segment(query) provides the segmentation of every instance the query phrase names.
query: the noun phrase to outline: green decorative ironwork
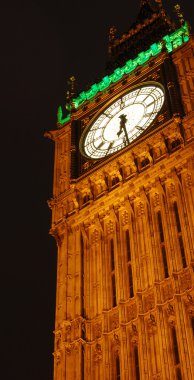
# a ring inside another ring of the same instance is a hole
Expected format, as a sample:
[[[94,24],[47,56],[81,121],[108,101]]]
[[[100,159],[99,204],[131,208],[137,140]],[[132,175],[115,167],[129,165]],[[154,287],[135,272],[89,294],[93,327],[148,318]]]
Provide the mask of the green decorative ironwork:
[[[85,102],[90,100],[96,95],[100,92],[106,90],[111,84],[116,82],[122,78],[125,74],[129,74],[133,72],[138,66],[142,65],[147,62],[151,57],[155,56],[161,52],[163,47],[162,42],[158,42],[151,45],[147,51],[139,53],[135,59],[127,61],[124,66],[120,68],[116,68],[112,74],[106,76],[98,83],[93,84],[89,89],[89,90],[81,92],[77,97],[73,99],[73,103],[75,108],[77,108]],[[185,22],[180,28],[171,34],[163,37],[162,39],[166,48],[169,53],[189,40],[189,31],[188,24]],[[70,119],[70,113],[63,119],[63,114],[62,107],[59,107],[58,112],[58,122],[60,125],[63,124]]]

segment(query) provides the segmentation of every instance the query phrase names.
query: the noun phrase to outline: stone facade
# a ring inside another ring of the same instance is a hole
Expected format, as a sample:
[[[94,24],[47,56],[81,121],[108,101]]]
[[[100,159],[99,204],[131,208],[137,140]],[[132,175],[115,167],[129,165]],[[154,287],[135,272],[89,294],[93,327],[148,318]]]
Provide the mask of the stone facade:
[[[171,55],[179,83],[183,112],[177,112],[178,108],[168,96],[167,102],[171,103],[171,116],[166,120],[165,110],[159,117],[158,125],[128,147],[90,168],[90,162],[84,164],[88,170],[77,179],[71,180],[71,161],[72,147],[71,140],[72,120],[82,120],[83,129],[93,114],[112,97],[135,84],[150,80],[158,81],[160,68],[170,56],[164,51],[147,65],[119,82],[88,105],[77,110],[70,121],[50,134],[55,143],[54,197],[49,202],[52,212],[52,224],[51,233],[56,239],[58,247],[58,260],[54,368],[54,380],[95,380],[138,379],[147,380],[194,379],[194,200],[194,40],[192,39],[177,49]],[[166,84],[170,94],[177,90],[175,84],[170,78]]]

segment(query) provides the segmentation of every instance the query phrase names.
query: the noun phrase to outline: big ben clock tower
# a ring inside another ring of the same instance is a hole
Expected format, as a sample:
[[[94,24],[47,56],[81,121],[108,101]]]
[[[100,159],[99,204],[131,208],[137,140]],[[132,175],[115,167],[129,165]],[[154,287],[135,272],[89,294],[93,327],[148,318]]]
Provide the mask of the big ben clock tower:
[[[177,4],[176,9],[177,19],[175,23],[168,17],[161,1],[142,0],[137,20],[126,34],[117,37],[115,28],[111,28],[109,40],[109,58],[105,75],[100,82],[94,84],[86,91],[75,94],[73,76],[66,111],[59,107],[57,129],[46,134],[55,142],[55,155],[53,199],[48,202],[52,210],[52,225],[50,233],[57,239],[58,253],[54,369],[54,380],[182,380],[194,380],[194,190],[193,183],[194,161],[194,40]]]

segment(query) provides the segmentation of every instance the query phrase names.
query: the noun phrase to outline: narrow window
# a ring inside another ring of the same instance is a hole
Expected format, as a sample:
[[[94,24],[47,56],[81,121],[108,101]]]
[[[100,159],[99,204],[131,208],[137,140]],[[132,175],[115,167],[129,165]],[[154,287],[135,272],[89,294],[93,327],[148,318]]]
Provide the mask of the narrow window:
[[[169,277],[168,266],[166,254],[166,251],[165,246],[162,246],[162,257],[164,270],[165,278]]]
[[[162,220],[161,211],[158,211],[157,213],[158,227],[160,239],[161,250],[162,256],[163,265],[164,273],[165,278],[169,277],[168,266],[167,258],[166,256],[166,252],[164,236]]]
[[[181,370],[178,366],[178,368],[176,368],[176,376],[177,380],[182,380]]]
[[[194,336],[194,317],[191,318],[191,323],[193,334]]]
[[[120,360],[118,355],[116,358],[116,380],[120,380]]]
[[[162,244],[164,241],[163,224],[162,226],[162,222],[161,213],[159,210],[157,214],[158,220],[158,224],[159,228],[160,240]]]
[[[111,269],[113,272],[115,268],[114,255],[114,242],[112,238],[110,241],[110,248],[111,262]]]
[[[115,279],[115,275],[116,274],[112,273],[112,303],[114,308],[117,304],[116,295],[116,288]]]
[[[139,359],[138,348],[136,345],[134,348],[134,358],[135,370],[136,380],[140,380],[140,374],[139,363]]]
[[[174,202],[173,204],[175,216],[177,228],[178,232],[181,232],[181,227],[179,215],[178,209],[177,202]]]
[[[183,268],[185,268],[187,265],[186,260],[184,247],[183,242],[182,236],[180,234],[179,239],[179,243],[181,255]]]
[[[131,254],[130,241],[129,232],[130,231],[126,230],[126,244],[127,258],[128,261],[131,261]]]
[[[131,265],[128,265],[128,269],[129,281],[129,290],[130,298],[134,297],[133,284],[132,269]]]
[[[134,296],[133,283],[132,262],[131,264],[131,254],[130,239],[129,232],[127,229],[125,233],[126,247],[127,260],[128,272],[129,290],[129,296],[130,298]]]
[[[182,236],[181,226],[180,221],[179,213],[177,203],[178,202],[174,202],[173,204],[175,216],[177,229],[178,234],[178,238],[179,242],[181,256],[183,268],[185,268],[187,266],[185,252]]]
[[[175,327],[173,327],[172,330],[172,337],[173,345],[174,357],[175,363],[176,365],[180,363],[179,353],[178,349],[178,345],[176,331]]]
[[[85,380],[84,377],[84,347],[82,344],[81,349],[81,380]]]
[[[116,293],[116,289],[115,272],[115,266],[114,249],[114,241],[112,238],[110,241],[110,258],[111,264],[110,262],[111,268],[111,273],[112,289],[112,305],[114,308],[117,304]]]
[[[81,277],[80,282],[81,280],[81,314],[84,318],[85,314],[84,316],[85,313],[84,308],[84,242],[82,234],[81,235],[81,243],[80,241],[81,245],[81,274],[80,272]]]

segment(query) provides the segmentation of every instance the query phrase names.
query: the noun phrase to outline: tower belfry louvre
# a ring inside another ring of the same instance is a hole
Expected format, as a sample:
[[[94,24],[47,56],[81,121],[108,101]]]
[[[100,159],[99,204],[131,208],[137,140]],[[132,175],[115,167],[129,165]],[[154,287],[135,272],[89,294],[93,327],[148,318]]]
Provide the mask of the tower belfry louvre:
[[[106,67],[106,74],[99,83],[95,83],[87,90],[75,95],[75,78],[72,77],[66,110],[59,106],[57,128],[47,134],[55,143],[55,155],[53,197],[49,202],[52,212],[52,224],[50,232],[56,239],[58,250],[54,366],[54,380],[193,380],[194,376],[194,190],[193,182],[194,162],[194,39],[178,5],[176,6],[177,20],[172,21],[166,13],[161,1],[141,0],[138,18],[128,32],[119,37],[114,27],[110,29],[109,46],[109,60]]]

